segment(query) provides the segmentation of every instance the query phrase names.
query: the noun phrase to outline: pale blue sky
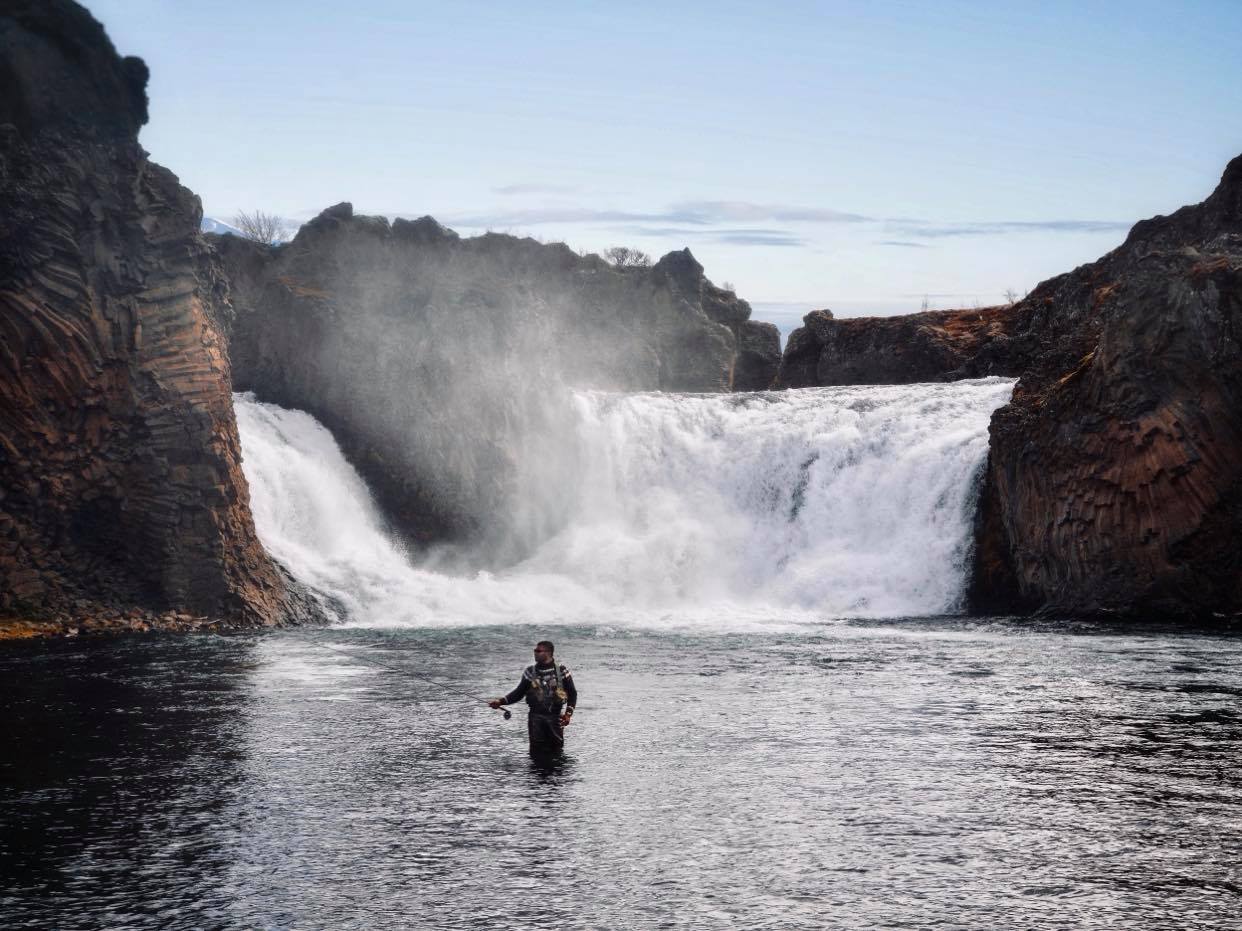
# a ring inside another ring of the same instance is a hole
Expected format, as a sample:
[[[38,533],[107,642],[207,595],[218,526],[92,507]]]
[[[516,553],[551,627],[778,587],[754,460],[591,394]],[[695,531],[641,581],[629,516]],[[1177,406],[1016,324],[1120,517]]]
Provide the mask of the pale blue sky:
[[[715,281],[730,281],[767,316],[824,305],[848,313],[917,310],[924,294],[938,307],[996,303],[1010,286],[1020,292],[1113,248],[1134,220],[1200,200],[1211,191],[1228,159],[1242,152],[1242,2],[833,3],[492,3],[474,2],[97,0],[87,4],[122,53],[142,56],[151,67],[151,121],[142,143],[202,198],[206,213],[226,219],[239,209],[259,209],[304,219],[343,199],[368,213],[433,216],[467,234],[495,228],[594,250],[622,242],[654,253],[689,246]]]

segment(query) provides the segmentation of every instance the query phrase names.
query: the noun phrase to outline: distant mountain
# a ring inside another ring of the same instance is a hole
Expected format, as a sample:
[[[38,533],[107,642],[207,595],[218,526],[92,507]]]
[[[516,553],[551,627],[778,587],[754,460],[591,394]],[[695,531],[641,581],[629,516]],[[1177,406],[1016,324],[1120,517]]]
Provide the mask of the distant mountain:
[[[238,236],[242,235],[241,231],[231,225],[213,217],[204,216],[201,222],[200,228],[202,232],[221,234],[221,235],[228,234]]]

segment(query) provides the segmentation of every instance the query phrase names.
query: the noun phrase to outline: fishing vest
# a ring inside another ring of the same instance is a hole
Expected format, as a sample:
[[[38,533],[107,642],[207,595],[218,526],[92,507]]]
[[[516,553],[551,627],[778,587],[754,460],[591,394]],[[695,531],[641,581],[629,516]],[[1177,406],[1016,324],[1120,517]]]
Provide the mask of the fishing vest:
[[[554,662],[551,667],[541,668],[534,665],[527,666],[522,677],[530,683],[525,699],[532,710],[547,714],[559,714],[567,696],[563,684],[569,674],[565,667]]]

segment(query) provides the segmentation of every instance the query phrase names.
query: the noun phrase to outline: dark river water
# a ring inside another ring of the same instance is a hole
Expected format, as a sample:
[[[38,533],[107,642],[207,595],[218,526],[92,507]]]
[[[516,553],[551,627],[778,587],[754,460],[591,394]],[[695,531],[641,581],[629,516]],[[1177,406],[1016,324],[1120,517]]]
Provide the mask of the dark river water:
[[[510,720],[440,688],[431,678],[491,697],[513,687],[540,631],[526,627],[441,630],[322,630],[238,636],[165,636],[0,645],[0,926],[6,929],[769,928],[1240,928],[1242,916],[1242,639],[1204,635],[1064,629],[1030,630],[1011,624],[909,621],[810,627],[776,633],[650,633],[605,629],[557,629],[557,657],[573,671],[582,697],[563,761],[546,768],[527,759],[523,713]],[[409,675],[364,664],[363,658],[399,666]]]

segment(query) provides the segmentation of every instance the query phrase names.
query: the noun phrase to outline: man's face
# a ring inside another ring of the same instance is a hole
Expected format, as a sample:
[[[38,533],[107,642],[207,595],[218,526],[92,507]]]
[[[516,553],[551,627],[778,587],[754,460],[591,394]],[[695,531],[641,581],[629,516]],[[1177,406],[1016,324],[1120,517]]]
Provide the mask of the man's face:
[[[537,664],[546,665],[552,661],[552,653],[544,646],[536,646],[534,649],[534,656]]]

